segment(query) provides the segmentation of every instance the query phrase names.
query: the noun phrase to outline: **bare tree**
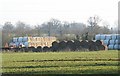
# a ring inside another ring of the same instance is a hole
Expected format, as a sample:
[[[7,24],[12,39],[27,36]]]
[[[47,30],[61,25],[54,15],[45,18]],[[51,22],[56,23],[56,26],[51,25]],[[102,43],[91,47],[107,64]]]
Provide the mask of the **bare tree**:
[[[88,22],[89,26],[88,27],[88,31],[89,39],[92,40],[95,35],[95,32],[98,30],[95,31],[96,26],[99,26],[99,22],[100,23],[102,19],[100,19],[100,17],[96,15],[94,16],[89,18],[87,22]]]
[[[113,33],[118,33],[116,34],[120,33],[120,30],[118,25],[118,21],[115,21],[114,24],[115,28],[114,26]]]
[[[41,25],[36,25],[38,26],[35,26],[36,31],[39,37],[40,35],[41,37]]]
[[[89,25],[93,27],[98,25],[101,21],[103,19],[100,19],[100,17],[96,15],[94,16],[89,18],[87,22],[89,23]]]
[[[69,23],[65,21],[63,23],[63,34],[67,34],[70,33],[70,23]]]
[[[6,22],[3,27],[3,31],[9,33],[13,31],[14,27],[12,23],[10,22]]]
[[[51,33],[57,34],[57,33],[62,36],[62,26],[61,21],[60,21],[56,19],[51,19],[50,22],[52,24],[49,24],[53,27],[50,27],[54,30],[50,30],[53,32]]]
[[[15,32],[17,36],[25,36],[29,34],[30,34],[31,29],[32,30],[30,26],[30,25],[24,23],[24,22],[19,21],[16,23]]]
[[[60,27],[61,25],[61,21],[60,21],[56,19],[51,19],[51,20],[47,22],[42,24],[41,27],[43,31],[44,28],[44,32],[45,30],[48,34],[48,36],[53,36],[54,34],[54,37],[56,33],[59,32],[60,34],[60,29],[58,29],[62,27]]]
[[[10,22],[5,22],[5,23],[2,28],[2,44],[3,46],[11,40],[11,39],[14,35],[13,36],[14,32],[13,34],[14,27],[12,23]]]

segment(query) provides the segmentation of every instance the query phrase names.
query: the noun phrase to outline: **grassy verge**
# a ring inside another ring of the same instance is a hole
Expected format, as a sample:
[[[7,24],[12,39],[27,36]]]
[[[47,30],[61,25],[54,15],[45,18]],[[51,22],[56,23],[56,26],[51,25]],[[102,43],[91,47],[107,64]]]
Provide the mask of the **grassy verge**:
[[[6,53],[2,53],[2,67],[3,74],[116,74],[118,73],[118,69],[119,63],[118,65],[119,60],[118,55],[118,51],[114,51],[110,50],[112,51],[102,51],[84,52],[50,52],[34,53],[30,52],[26,53],[10,53],[12,52]]]

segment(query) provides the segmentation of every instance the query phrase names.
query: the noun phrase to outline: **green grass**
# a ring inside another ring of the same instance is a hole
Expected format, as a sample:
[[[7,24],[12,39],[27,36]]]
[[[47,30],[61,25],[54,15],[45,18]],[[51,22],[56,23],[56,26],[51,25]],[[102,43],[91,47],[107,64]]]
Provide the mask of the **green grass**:
[[[2,70],[3,74],[117,74],[118,72],[118,66],[119,68],[118,62],[119,60],[118,55],[118,51],[112,50],[110,51],[101,51],[83,52],[48,52],[34,53],[30,52],[26,53],[19,52],[19,53],[8,52],[6,53],[2,53]]]

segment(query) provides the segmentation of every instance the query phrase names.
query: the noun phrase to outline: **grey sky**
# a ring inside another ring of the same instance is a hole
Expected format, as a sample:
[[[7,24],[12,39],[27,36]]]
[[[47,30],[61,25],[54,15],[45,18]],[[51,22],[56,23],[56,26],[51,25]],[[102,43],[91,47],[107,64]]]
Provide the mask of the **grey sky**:
[[[14,24],[15,22],[19,21],[19,20],[32,25],[40,24],[51,19],[51,18],[55,18],[60,20],[63,21],[67,21],[71,22],[73,21],[86,23],[88,18],[91,16],[98,15],[98,16],[112,25],[113,25],[116,20],[117,22],[118,14],[118,1],[120,0],[0,0],[0,24],[4,24],[4,22],[9,21],[10,21]]]

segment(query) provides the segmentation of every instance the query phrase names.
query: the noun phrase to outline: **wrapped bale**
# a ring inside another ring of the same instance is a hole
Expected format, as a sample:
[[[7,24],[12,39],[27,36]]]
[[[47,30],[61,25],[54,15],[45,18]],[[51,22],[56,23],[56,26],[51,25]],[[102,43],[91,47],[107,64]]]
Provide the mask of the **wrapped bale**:
[[[98,51],[99,50],[98,46],[94,45],[90,45],[89,47],[89,51]]]
[[[89,49],[89,46],[88,41],[84,40],[80,42],[80,47],[81,45],[82,49]]]
[[[75,48],[74,41],[72,40],[68,40],[70,41],[67,41],[66,45],[67,49],[71,51],[75,50]]]
[[[35,47],[33,46],[29,47],[28,46],[29,51],[35,52],[34,51]]]
[[[34,48],[33,52],[38,52],[40,51],[36,48]]]
[[[37,52],[42,52],[42,47],[40,46],[37,47]]]
[[[18,40],[18,42],[22,42],[23,41],[23,37],[19,37]]]
[[[108,45],[107,46],[109,45],[109,41],[111,40],[103,40],[104,45]]]
[[[17,52],[21,49],[14,47],[16,48],[11,48],[11,51],[16,52]]]
[[[20,51],[24,52],[28,52],[29,51],[28,48],[24,47],[22,47]]]
[[[106,35],[104,34],[103,33],[100,37],[101,40],[105,40],[106,39]]]
[[[114,45],[115,44],[115,40],[110,40],[109,44],[110,42],[110,46],[111,44]]]
[[[50,50],[48,46],[44,46],[46,47],[43,47],[43,52],[46,52]]]
[[[112,34],[111,36],[112,40],[116,40],[117,38],[117,34]]]
[[[95,36],[95,40],[100,40],[101,36],[102,35],[98,34]]]
[[[106,35],[106,40],[111,40],[112,38],[112,36],[110,35]]]
[[[8,51],[15,51],[16,50],[15,47],[13,48],[5,48],[7,52]],[[18,49],[16,52],[19,51]]]
[[[32,52],[37,52],[36,48],[32,46],[32,48],[31,46]]]
[[[12,51],[11,48],[7,47],[2,47],[2,51]]]
[[[28,41],[28,37],[23,37],[23,42],[27,42]]]
[[[115,50],[119,50],[119,45],[117,44],[115,44],[114,47]]]
[[[98,48],[100,50],[107,50],[108,49],[107,46],[103,45],[99,45]]]
[[[88,41],[89,49],[89,51],[97,51],[98,49],[97,45],[95,45],[95,42],[91,40],[92,41]]]
[[[49,51],[53,51],[54,52],[52,49],[52,45],[50,48],[49,46]]]
[[[115,44],[120,44],[120,40],[116,39],[115,42]]]
[[[78,40],[74,40],[75,51],[76,50],[81,50],[83,48],[79,45],[81,45],[80,41]]]
[[[12,39],[12,42],[18,42],[18,38],[16,37]]]
[[[25,49],[25,51],[29,52],[29,51],[28,47],[24,47]]]
[[[52,41],[52,45],[51,50],[54,51],[58,51],[59,49],[59,42],[58,41],[54,41],[53,43]]]
[[[103,45],[103,41],[99,40],[98,39],[95,43],[95,45],[100,46],[98,45]]]
[[[87,42],[89,43],[87,44],[91,45],[95,45],[95,42],[91,40]]]
[[[61,50],[65,50],[67,47],[67,41],[63,40],[65,41],[60,41],[59,44],[59,49]]]
[[[113,50],[114,49],[114,45],[112,44],[111,43],[108,47],[109,50]]]

